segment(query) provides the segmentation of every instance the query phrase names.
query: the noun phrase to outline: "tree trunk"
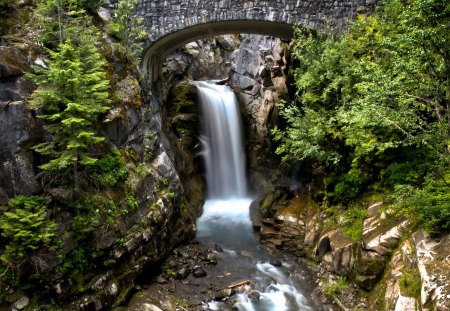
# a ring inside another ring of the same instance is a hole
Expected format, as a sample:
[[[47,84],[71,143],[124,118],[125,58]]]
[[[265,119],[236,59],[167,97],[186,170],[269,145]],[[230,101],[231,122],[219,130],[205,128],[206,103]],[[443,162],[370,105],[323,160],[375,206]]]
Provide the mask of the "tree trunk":
[[[62,2],[61,0],[57,0],[58,14],[59,32],[59,38],[60,44],[62,44],[64,40],[63,35],[62,16]]]

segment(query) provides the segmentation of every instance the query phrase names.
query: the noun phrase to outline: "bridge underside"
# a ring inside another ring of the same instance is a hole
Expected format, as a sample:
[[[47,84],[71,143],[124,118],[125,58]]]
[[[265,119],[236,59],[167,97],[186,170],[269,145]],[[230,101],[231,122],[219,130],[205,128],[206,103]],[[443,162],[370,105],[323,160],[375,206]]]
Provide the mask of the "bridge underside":
[[[194,26],[169,34],[155,42],[145,52],[143,57],[142,66],[145,74],[149,77],[151,82],[155,82],[159,79],[162,63],[171,52],[184,45],[195,40],[216,35],[245,33],[252,34],[266,35],[289,40],[293,38],[294,30],[292,25],[283,23],[269,21],[255,20],[233,20],[231,21],[223,21],[201,24]]]

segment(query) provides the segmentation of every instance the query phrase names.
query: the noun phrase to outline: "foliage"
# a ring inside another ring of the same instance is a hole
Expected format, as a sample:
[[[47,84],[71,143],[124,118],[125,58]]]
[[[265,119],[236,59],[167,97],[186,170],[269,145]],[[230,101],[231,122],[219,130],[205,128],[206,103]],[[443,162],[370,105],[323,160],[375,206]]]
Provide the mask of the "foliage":
[[[434,182],[424,180],[429,171],[445,171],[450,162],[450,42],[450,7],[445,0],[392,0],[386,2],[371,16],[360,15],[347,32],[340,37],[306,30],[297,30],[293,54],[299,64],[294,71],[295,85],[297,89],[296,100],[290,103],[280,102],[280,115],[285,119],[286,127],[273,129],[274,138],[279,144],[276,152],[282,155],[284,161],[304,161],[312,167],[325,166],[327,170],[325,202],[333,204],[349,203],[371,187],[383,186],[387,188],[414,189],[410,197],[416,198],[421,208],[412,209],[430,231],[448,230],[449,215],[448,208],[443,199],[447,194],[442,175],[433,174]],[[435,203],[433,208],[425,203],[428,199]]]
[[[328,216],[329,226],[339,226],[346,235],[352,239],[356,243],[360,243],[363,229],[363,222],[367,216],[367,204],[359,203],[350,203],[346,206],[340,205],[334,205],[324,208]]]
[[[175,105],[175,113],[178,114],[183,107],[188,107],[194,105],[194,101],[189,97],[191,94],[191,88],[188,81],[185,81],[181,83],[177,85],[176,85],[173,91],[174,96],[173,103],[174,107]]]
[[[94,32],[94,27],[86,27],[92,25],[92,20],[86,13],[86,9],[95,11],[101,1],[73,0],[37,0],[37,11],[40,16],[39,25],[43,30],[41,33],[41,40],[46,44],[52,47],[55,47],[69,39],[73,42],[77,42],[81,32],[81,34],[91,33]]]
[[[65,258],[63,263],[56,268],[56,272],[59,273],[65,273],[69,271],[77,270],[81,270],[82,271],[88,268],[89,266],[88,259],[87,257],[85,248],[80,246],[77,246],[77,247],[67,254],[66,258]]]
[[[0,0],[0,9],[3,8],[9,8],[15,6],[15,1],[13,0]]]
[[[94,231],[96,227],[100,222],[100,216],[106,206],[108,202],[101,194],[93,195],[92,193],[88,193],[84,191],[76,192],[74,196],[68,204],[74,212],[74,215],[72,223],[72,230],[74,231],[75,235],[78,240],[82,240],[86,238]]]
[[[341,276],[339,276],[336,282],[325,282],[323,286],[325,294],[328,296],[333,296],[336,294],[341,293],[348,287],[345,277]]]
[[[136,199],[131,190],[128,190],[127,192],[126,190],[125,201],[126,202],[128,207],[132,210],[134,210],[138,207],[138,203]]]
[[[361,190],[363,182],[362,171],[357,168],[351,168],[347,173],[340,176],[334,188],[334,195],[340,198],[343,202],[344,200],[353,198],[357,196]]]
[[[94,183],[98,187],[107,188],[116,187],[119,183],[124,181],[128,175],[128,171],[122,158],[119,151],[115,151],[105,155],[97,160],[93,165],[89,166],[88,172],[92,179]]]
[[[20,195],[9,200],[8,209],[0,218],[0,226],[1,234],[4,239],[5,250],[0,257],[1,262],[6,266],[17,265],[33,256],[34,252],[40,248],[54,249],[57,245],[56,240],[56,223],[47,218],[47,211],[44,197],[40,196],[26,196]]]
[[[431,233],[436,234],[443,230],[450,230],[450,172],[446,172],[445,176],[436,176],[436,174],[430,174],[426,179],[422,188],[417,188],[413,186],[405,184],[396,185],[394,193],[392,197],[393,201],[392,205],[395,210],[422,224],[425,229]]]
[[[367,215],[367,211],[366,206],[362,206],[357,204],[352,204],[343,212],[343,216],[345,220],[345,224],[342,227],[343,232],[355,242],[360,243],[363,230],[363,223]]]
[[[140,0],[120,0],[117,5],[116,15],[113,20],[109,23],[107,27],[110,34],[117,37],[120,41],[126,55],[128,56],[130,60],[137,64],[142,52],[143,42],[146,38],[147,34],[144,30],[142,23],[143,22],[141,18],[135,18],[133,15]]]
[[[420,297],[421,287],[421,277],[418,268],[413,268],[415,269],[410,269],[402,271],[402,273],[398,280],[400,288],[401,293],[403,296],[419,298]]]
[[[90,151],[94,146],[103,141],[103,137],[96,136],[96,130],[95,125],[99,116],[108,110],[109,104],[108,93],[109,83],[103,70],[104,62],[91,40],[86,40],[82,46],[76,46],[69,40],[61,45],[58,52],[49,51],[51,59],[49,62],[50,70],[39,70],[38,74],[32,76],[34,80],[39,86],[38,90],[34,92],[31,102],[39,108],[41,112],[40,118],[46,121],[45,129],[51,135],[51,139],[34,147],[37,152],[50,158],[48,162],[39,167],[43,169],[54,171],[65,171],[71,168],[73,172],[73,180],[76,188],[79,183],[79,170],[83,167],[95,164],[96,158]]]

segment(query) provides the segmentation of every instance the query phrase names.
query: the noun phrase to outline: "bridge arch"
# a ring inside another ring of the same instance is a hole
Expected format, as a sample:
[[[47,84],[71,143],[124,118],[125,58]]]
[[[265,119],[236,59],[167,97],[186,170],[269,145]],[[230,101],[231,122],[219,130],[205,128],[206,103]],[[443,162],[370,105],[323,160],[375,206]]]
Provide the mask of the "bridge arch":
[[[293,37],[293,26],[297,26],[312,29],[319,29],[329,24],[336,29],[343,29],[358,11],[364,10],[376,4],[379,0],[219,0],[215,1],[207,0],[140,0],[137,10],[136,15],[144,19],[144,26],[149,35],[142,61],[142,66],[146,74],[150,76],[150,81],[158,80],[161,63],[170,52],[184,44],[203,37],[232,33],[247,33],[267,35],[288,39]]]
[[[293,38],[293,26],[288,24],[266,21],[255,21],[248,20],[244,21],[229,21],[215,22],[206,24],[202,24],[191,27],[172,33],[162,38],[147,48],[143,57],[142,66],[146,74],[150,76],[152,81],[157,80],[160,75],[161,64],[168,55],[176,49],[190,42],[206,37],[226,34],[243,33],[266,35],[289,40]]]

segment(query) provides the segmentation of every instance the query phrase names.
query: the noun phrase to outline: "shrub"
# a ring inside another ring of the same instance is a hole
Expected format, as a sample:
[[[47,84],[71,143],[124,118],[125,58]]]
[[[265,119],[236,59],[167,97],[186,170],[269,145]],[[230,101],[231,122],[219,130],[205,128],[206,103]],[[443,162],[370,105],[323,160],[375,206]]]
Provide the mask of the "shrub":
[[[351,168],[347,173],[340,177],[334,188],[334,194],[337,200],[344,201],[356,197],[360,192],[362,187],[363,181],[362,174],[361,170],[356,168]]]
[[[392,205],[397,212],[404,215],[409,218],[416,221],[423,226],[426,231],[432,234],[437,234],[441,232],[450,230],[450,186],[449,182],[450,176],[450,171],[447,175],[442,177],[431,175],[426,178],[422,189],[417,188],[410,185],[396,185],[394,194],[392,198],[394,202]]]
[[[324,287],[324,291],[327,296],[333,296],[338,293],[342,293],[347,287],[347,284],[345,279],[343,276],[339,276],[336,282],[326,282],[323,287]]]
[[[363,224],[364,220],[367,216],[367,209],[365,205],[359,204],[351,204],[343,213],[344,218],[346,222],[342,229],[344,233],[350,237],[354,242],[360,242],[362,234],[363,228]]]
[[[421,279],[419,271],[416,267],[415,269],[407,270],[403,271],[403,272],[399,279],[399,284],[401,292],[402,295],[410,297],[418,297],[420,296],[421,288]]]
[[[93,182],[99,187],[105,188],[109,188],[117,186],[121,182],[125,180],[128,175],[128,171],[124,164],[120,154],[117,150],[112,153],[104,156],[98,160],[89,168],[90,174],[91,172]]]

